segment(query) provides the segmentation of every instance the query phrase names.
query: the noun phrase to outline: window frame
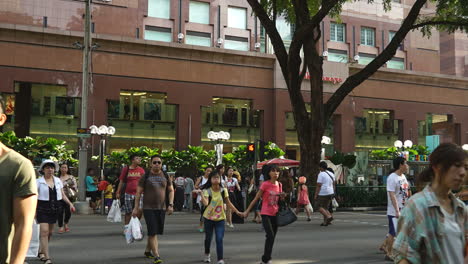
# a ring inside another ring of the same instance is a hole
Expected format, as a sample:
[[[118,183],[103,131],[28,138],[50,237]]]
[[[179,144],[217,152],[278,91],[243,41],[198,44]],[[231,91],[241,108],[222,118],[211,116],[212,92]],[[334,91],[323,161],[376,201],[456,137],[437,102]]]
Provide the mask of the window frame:
[[[364,46],[368,46],[375,47],[376,43],[376,30],[375,28],[362,26],[361,29],[360,44]],[[370,40],[368,36],[372,36],[372,45],[369,45]],[[371,33],[373,34],[368,34]],[[364,44],[363,42],[364,39]]]
[[[190,0],[189,3],[189,22],[192,23],[196,23],[200,24],[209,25],[210,23],[210,10],[211,6],[210,2],[206,2],[193,0]],[[192,21],[191,16],[192,18],[192,11],[191,13],[192,8],[191,6],[193,2],[194,3],[206,5],[208,6],[208,11],[207,15],[208,21],[203,22],[197,21]]]
[[[345,43],[346,41],[346,24],[342,23],[332,22],[330,24],[330,41]],[[339,35],[338,32],[338,28],[342,28],[342,40],[340,40],[338,39]],[[332,34],[332,31],[334,27],[334,34]]]
[[[248,9],[244,7],[232,6],[228,6],[227,19],[227,27],[230,28],[235,28],[245,30],[248,28],[248,20],[247,13]],[[241,10],[245,11],[245,16],[244,27],[239,27],[235,26],[231,23],[229,22],[231,21],[230,10]]]

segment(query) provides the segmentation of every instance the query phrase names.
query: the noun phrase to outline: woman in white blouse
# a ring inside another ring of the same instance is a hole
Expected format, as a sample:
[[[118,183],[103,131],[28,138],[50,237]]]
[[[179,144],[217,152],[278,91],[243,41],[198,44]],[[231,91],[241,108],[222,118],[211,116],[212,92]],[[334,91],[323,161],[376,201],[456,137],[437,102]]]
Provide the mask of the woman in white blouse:
[[[57,215],[61,205],[62,200],[66,202],[70,207],[71,211],[74,212],[75,208],[64,193],[62,181],[58,178],[53,176],[57,170],[58,172],[58,164],[52,160],[44,160],[39,168],[39,172],[44,176],[37,179],[38,193],[38,202],[36,212],[36,219],[40,226],[40,244],[38,257],[46,264],[51,264],[52,262],[50,258],[48,244],[53,232],[54,226],[57,220]]]

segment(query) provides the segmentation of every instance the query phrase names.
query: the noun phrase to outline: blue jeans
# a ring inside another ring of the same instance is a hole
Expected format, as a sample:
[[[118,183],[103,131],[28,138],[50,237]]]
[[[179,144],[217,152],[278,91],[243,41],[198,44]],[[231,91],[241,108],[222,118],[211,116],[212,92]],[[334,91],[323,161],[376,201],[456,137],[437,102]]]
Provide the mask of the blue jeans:
[[[210,252],[210,248],[213,235],[213,230],[216,236],[216,245],[217,257],[218,261],[223,259],[223,240],[225,228],[225,222],[224,220],[218,221],[214,221],[204,218],[205,240],[205,254],[209,254]]]

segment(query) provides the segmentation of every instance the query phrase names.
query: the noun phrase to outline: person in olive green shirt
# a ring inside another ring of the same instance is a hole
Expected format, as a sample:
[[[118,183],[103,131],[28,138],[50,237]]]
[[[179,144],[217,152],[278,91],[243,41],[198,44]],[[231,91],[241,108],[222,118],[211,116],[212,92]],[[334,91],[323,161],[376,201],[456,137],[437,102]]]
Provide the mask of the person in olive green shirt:
[[[10,149],[0,142],[0,186],[2,186],[2,191],[0,191],[0,263],[23,264],[31,240],[33,221],[36,209],[37,197],[36,176],[32,165],[30,161],[18,153]],[[3,100],[0,95],[0,127],[6,122],[5,107]]]

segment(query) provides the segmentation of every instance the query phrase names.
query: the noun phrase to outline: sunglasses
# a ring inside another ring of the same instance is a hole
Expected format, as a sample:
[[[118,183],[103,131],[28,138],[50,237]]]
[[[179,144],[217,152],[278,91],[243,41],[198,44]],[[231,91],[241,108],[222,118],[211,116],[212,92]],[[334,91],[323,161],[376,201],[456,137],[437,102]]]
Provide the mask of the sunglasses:
[[[161,164],[163,162],[159,161],[153,161],[152,164]]]

